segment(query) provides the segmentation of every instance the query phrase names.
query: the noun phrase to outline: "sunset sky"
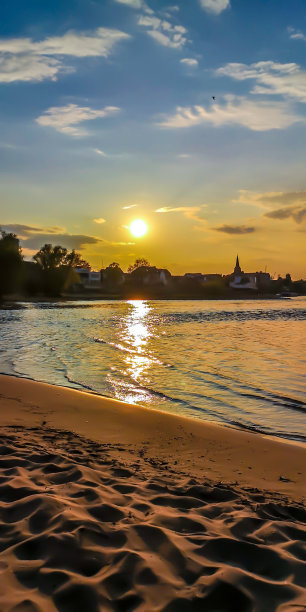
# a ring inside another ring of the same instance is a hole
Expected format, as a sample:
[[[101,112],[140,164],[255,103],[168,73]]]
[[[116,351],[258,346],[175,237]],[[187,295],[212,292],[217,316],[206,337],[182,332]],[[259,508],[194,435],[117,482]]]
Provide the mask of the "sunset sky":
[[[305,277],[306,186],[305,182],[306,82],[306,5],[304,0],[183,0],[171,2],[157,0],[16,0],[0,0],[0,176],[1,228],[18,233],[27,258],[46,242],[78,249],[96,270],[116,260],[124,269],[138,257],[145,257],[154,265],[167,268],[174,274],[188,272],[232,272],[237,252],[244,271],[268,270],[272,275],[291,272],[294,278]],[[128,228],[134,219],[145,220],[149,233],[136,239]]]

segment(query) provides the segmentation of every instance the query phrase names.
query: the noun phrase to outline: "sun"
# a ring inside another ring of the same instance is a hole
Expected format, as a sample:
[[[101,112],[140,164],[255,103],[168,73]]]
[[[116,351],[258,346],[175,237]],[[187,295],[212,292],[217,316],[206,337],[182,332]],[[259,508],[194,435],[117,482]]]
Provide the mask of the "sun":
[[[142,219],[139,219],[132,221],[129,227],[131,234],[135,237],[141,237],[145,235],[147,233],[148,229],[147,223],[143,220]]]

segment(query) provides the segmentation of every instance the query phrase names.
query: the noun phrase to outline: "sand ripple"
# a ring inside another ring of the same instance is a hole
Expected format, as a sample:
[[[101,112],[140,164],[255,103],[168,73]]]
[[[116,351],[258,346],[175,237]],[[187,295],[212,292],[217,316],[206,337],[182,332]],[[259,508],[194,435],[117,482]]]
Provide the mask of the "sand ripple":
[[[199,482],[185,475],[175,473],[171,466],[145,463],[140,452],[128,463],[120,462],[120,449],[115,445],[102,445],[67,432],[36,428],[3,428],[0,442],[0,612],[129,612],[223,612],[278,612],[306,610],[306,548],[305,509],[275,495],[271,499],[256,489],[241,490],[217,484]]]

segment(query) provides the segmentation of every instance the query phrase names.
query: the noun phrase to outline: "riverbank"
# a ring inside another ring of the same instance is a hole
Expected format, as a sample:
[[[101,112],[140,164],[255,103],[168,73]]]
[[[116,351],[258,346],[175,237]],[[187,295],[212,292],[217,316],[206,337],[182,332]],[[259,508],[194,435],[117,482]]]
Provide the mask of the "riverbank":
[[[191,612],[201,610],[273,610],[303,609],[305,567],[301,541],[304,533],[305,465],[306,448],[299,445],[135,406],[87,393],[0,375],[1,411],[0,505],[2,522],[0,535],[1,551],[0,560],[1,610],[36,610],[47,612],[78,610]]]

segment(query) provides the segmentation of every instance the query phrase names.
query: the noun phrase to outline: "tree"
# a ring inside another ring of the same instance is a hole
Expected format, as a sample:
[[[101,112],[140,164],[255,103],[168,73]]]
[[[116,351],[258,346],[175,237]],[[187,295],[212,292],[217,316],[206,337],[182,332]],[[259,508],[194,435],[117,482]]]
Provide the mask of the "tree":
[[[12,233],[8,233],[4,231],[0,231],[1,236],[0,241],[0,295],[11,293],[19,289],[22,277],[23,265],[23,260],[19,243],[19,241],[16,235]]]
[[[105,279],[107,283],[112,284],[110,285],[115,284],[115,285],[120,283],[123,282],[124,278],[124,274],[119,265],[117,262],[112,262],[105,270],[103,274]]]
[[[65,248],[58,245],[53,247],[51,244],[45,244],[34,256],[33,258],[39,266],[43,274],[43,289],[46,294],[52,296],[60,295],[62,291],[77,281],[78,277],[73,269],[78,266],[85,268],[90,268],[88,262],[81,258],[81,255],[74,250],[70,252]]]
[[[68,252],[66,248],[59,246],[54,247],[50,244],[46,244],[32,257],[39,265],[44,271],[50,270],[54,270],[64,265],[65,265],[65,260],[68,254]]]
[[[290,287],[292,283],[291,275],[288,272],[285,277],[285,282],[286,286]]]
[[[149,268],[150,266],[150,264],[146,259],[142,258],[138,258],[140,259],[136,259],[134,264],[131,264],[128,268],[128,273],[131,273],[137,269],[141,267],[145,268]]]
[[[86,269],[90,269],[90,265],[87,261],[83,259],[79,253],[78,253],[73,249],[69,254],[68,252],[66,256],[64,259],[64,265],[66,265],[72,268],[78,267]]]

